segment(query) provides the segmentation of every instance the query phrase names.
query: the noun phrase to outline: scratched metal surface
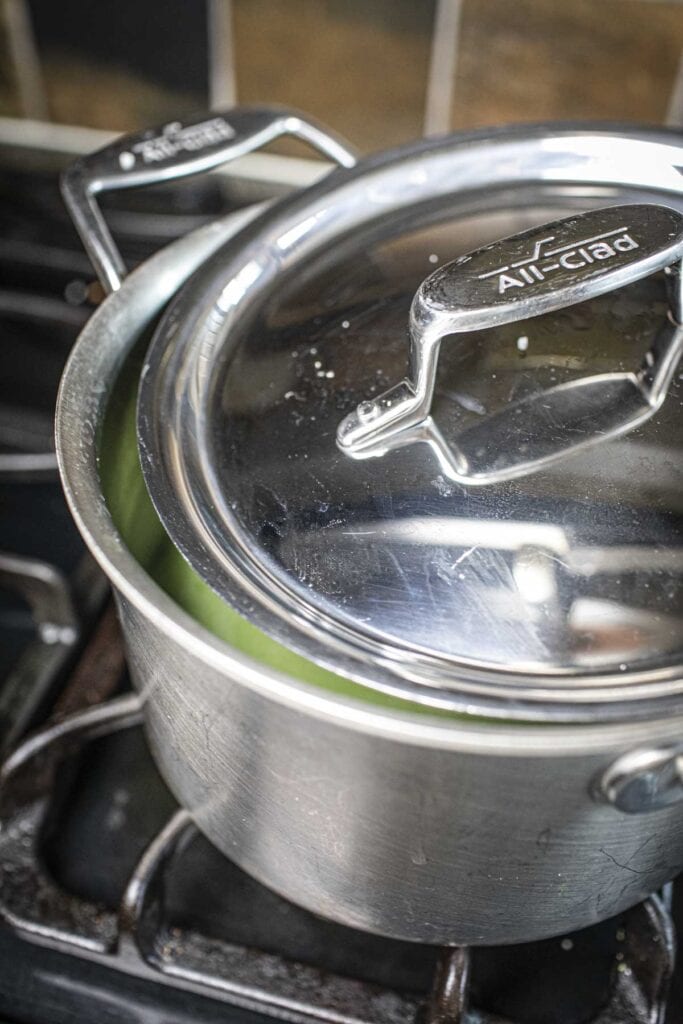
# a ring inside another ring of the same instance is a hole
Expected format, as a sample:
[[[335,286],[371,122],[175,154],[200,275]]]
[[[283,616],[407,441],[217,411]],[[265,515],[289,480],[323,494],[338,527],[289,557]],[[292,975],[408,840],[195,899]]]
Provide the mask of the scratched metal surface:
[[[245,871],[294,903],[339,923],[392,937],[438,944],[485,945],[529,941],[586,926],[629,907],[683,868],[680,840],[680,804],[644,816],[626,815],[589,799],[590,782],[618,751],[641,744],[650,736],[677,736],[676,721],[630,730],[581,727],[575,743],[597,745],[571,750],[572,732],[565,728],[494,730],[425,725],[420,738],[415,724],[346,707],[344,717],[326,712],[312,693],[309,712],[241,684],[240,679],[200,662],[181,642],[152,628],[144,616],[124,599],[121,607],[134,678],[147,703],[148,738],[167,783],[210,840]]]
[[[341,675],[426,702],[454,708],[458,690],[488,714],[482,694],[527,700],[534,685],[542,702],[550,692],[574,708],[648,684],[652,697],[677,674],[682,632],[679,378],[671,380],[668,397],[647,422],[625,433],[607,429],[607,408],[625,406],[618,388],[636,377],[668,316],[663,281],[654,279],[536,319],[471,331],[443,343],[430,430],[445,440],[440,452],[422,433],[378,457],[351,459],[336,446],[340,424],[364,400],[372,400],[406,376],[408,310],[415,291],[434,268],[481,244],[557,217],[559,212],[653,199],[680,205],[680,174],[653,191],[653,167],[620,186],[570,185],[577,176],[592,178],[597,139],[529,143],[530,162],[502,132],[479,151],[442,143],[375,158],[270,212],[217,254],[185,287],[158,328],[144,368],[138,427],[147,485],[163,524],[195,569],[216,592],[277,640]],[[525,451],[560,449],[563,457],[517,480],[488,478],[480,488],[445,466],[442,454],[467,439],[478,458],[477,436],[493,432],[493,465],[525,462]],[[564,411],[549,404],[585,378],[593,380],[591,401],[601,415],[554,422]],[[476,192],[477,169],[486,158],[495,169],[487,192]],[[624,171],[621,160],[594,173],[611,182]],[[534,174],[545,184],[524,188]]]
[[[336,449],[335,432],[344,414],[406,376],[408,310],[415,290],[432,267],[433,254],[442,262],[467,248],[472,224],[455,218],[440,225],[437,232],[419,231],[363,248],[337,246],[326,266],[319,259],[276,293],[245,332],[219,384],[213,432],[217,479],[244,543],[260,553],[276,581],[347,626],[375,634],[382,642],[467,663],[516,671],[616,671],[678,659],[683,639],[683,550],[680,537],[681,477],[677,462],[681,433],[681,382],[675,381],[657,418],[625,437],[611,439],[581,454],[572,452],[534,475],[473,487],[464,476],[454,481],[430,445],[414,441],[384,455],[357,461]],[[610,399],[610,375],[638,368],[667,315],[663,281],[660,277],[534,320],[465,333],[442,343],[432,415],[442,437],[474,455],[499,414],[490,464],[508,466],[521,450],[545,452],[568,442],[563,422],[554,420],[550,401],[557,388],[598,374],[605,407]],[[594,427],[586,405],[573,431],[578,443],[589,441]],[[519,426],[519,412],[534,426]],[[483,217],[480,232],[492,230]]]

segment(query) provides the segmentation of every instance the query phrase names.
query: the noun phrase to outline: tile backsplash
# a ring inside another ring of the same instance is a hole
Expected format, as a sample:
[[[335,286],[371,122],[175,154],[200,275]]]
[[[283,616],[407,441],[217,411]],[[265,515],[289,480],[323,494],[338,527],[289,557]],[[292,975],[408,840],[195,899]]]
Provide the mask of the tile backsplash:
[[[683,54],[683,5],[669,0],[463,0],[450,2],[454,38],[441,38],[441,56],[452,46],[452,63],[447,58],[441,90],[451,108],[446,120],[454,129],[519,121],[589,118],[664,123]],[[396,144],[422,134],[437,0],[214,0],[227,8],[231,39],[218,52],[227,63],[234,54],[231,74],[240,103],[275,102],[302,108],[334,127],[365,151]],[[0,115],[22,114],[21,69],[8,33],[10,5],[19,4],[29,17],[48,115],[55,121],[123,130],[194,111],[210,103],[208,7],[203,0],[124,0],[107,5],[84,0],[0,0]],[[441,14],[450,5],[441,0]]]

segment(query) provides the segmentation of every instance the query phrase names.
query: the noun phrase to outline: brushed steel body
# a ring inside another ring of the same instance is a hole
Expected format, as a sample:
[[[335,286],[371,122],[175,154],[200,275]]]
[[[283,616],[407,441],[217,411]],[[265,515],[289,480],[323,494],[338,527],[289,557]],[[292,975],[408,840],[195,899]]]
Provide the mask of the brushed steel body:
[[[334,703],[324,696],[277,687],[265,675],[254,687],[239,666],[215,665],[172,629],[167,632],[124,596],[119,603],[136,683],[146,699],[148,733],[152,748],[170,787],[211,841],[258,880],[313,912],[357,928],[414,941],[481,945],[528,941],[577,929],[615,914],[638,901],[683,869],[681,804],[646,815],[630,815],[590,799],[590,782],[621,750],[680,735],[680,723],[671,721],[633,727],[527,728],[441,725]]]
[[[126,548],[105,505],[98,472],[98,442],[109,395],[128,353],[184,280],[253,214],[245,212],[205,228],[167,248],[131,275],[91,318],[72,355],[61,387],[57,423],[58,458],[67,497],[82,534],[116,590],[135,685],[143,697],[150,743],[169,786],[215,845],[255,877],[293,901],[347,925],[415,941],[462,944],[492,944],[527,941],[576,929],[614,914],[638,901],[683,869],[683,803],[674,802],[645,814],[628,814],[595,796],[596,781],[620,755],[679,741],[683,719],[681,708],[643,719],[602,722],[598,704],[592,724],[484,723],[388,710],[330,694],[259,665],[215,638],[184,613],[151,579]],[[523,132],[485,140],[505,156],[505,146],[525,148]],[[657,168],[643,164],[624,170],[634,188],[641,173],[649,182]],[[548,181],[557,176],[558,147],[546,147]],[[485,173],[515,174],[490,154]],[[659,186],[674,188],[675,177],[660,170]],[[576,134],[589,148],[591,131],[576,129]],[[473,148],[485,137],[475,135],[463,143]],[[628,149],[628,131],[617,140]],[[605,140],[594,132],[599,152]]]

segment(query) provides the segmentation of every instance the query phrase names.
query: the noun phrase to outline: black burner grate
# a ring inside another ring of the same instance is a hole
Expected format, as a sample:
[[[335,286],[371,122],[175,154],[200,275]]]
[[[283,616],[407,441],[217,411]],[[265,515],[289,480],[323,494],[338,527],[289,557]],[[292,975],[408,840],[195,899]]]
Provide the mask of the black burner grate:
[[[83,655],[90,669],[104,658],[103,686],[93,695],[82,665],[61,698],[61,708],[92,705],[53,720],[18,747],[5,764],[0,779],[0,913],[16,940],[28,940],[68,957],[77,978],[83,961],[156,986],[286,1021],[451,1024],[468,1021],[491,1024],[523,1024],[590,1021],[600,1024],[663,1024],[674,953],[673,926],[666,900],[655,896],[623,917],[564,940],[502,950],[439,950],[375,938],[325,922],[290,905],[249,880],[199,837],[186,811],[176,808],[152,766],[140,729],[140,699],[132,693],[91,704],[118,686],[121,660],[112,655],[111,611]],[[88,782],[99,798],[91,807]],[[211,913],[212,897],[221,895]]]

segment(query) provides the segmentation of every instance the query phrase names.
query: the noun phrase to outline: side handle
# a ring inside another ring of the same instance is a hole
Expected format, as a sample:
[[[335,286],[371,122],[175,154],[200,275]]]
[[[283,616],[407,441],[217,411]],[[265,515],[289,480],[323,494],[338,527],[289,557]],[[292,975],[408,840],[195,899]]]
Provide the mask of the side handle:
[[[125,265],[99,208],[96,197],[102,192],[145,186],[205,172],[260,148],[280,137],[288,135],[301,139],[342,167],[353,167],[357,158],[347,143],[312,121],[293,111],[267,107],[263,108],[243,108],[208,114],[189,122],[174,121],[159,127],[124,136],[100,150],[80,159],[66,170],[61,179],[62,193],[67,207],[105,291],[109,293],[119,289],[126,274]]]

